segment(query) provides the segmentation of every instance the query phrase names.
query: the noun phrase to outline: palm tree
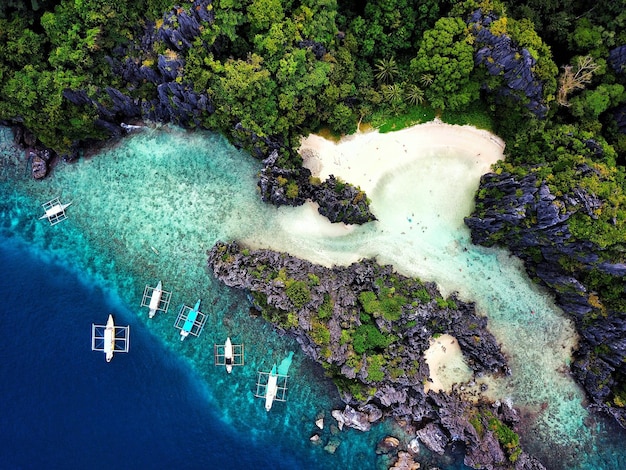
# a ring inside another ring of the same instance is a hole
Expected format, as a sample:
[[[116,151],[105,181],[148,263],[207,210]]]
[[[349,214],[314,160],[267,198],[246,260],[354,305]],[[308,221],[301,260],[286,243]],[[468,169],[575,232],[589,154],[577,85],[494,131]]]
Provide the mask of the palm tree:
[[[394,58],[392,57],[388,59],[380,59],[375,63],[375,67],[377,71],[375,74],[376,79],[380,81],[385,83],[392,82],[394,78],[399,72],[397,64]]]
[[[434,77],[433,75],[428,73],[425,73],[420,76],[420,82],[423,86],[427,87],[433,83]]]
[[[414,105],[418,105],[424,102],[424,92],[421,88],[414,84],[408,84],[405,94],[405,97],[409,104]]]
[[[396,84],[389,85],[382,85],[382,93],[385,101],[395,104],[401,102],[403,95],[403,91],[401,86]]]

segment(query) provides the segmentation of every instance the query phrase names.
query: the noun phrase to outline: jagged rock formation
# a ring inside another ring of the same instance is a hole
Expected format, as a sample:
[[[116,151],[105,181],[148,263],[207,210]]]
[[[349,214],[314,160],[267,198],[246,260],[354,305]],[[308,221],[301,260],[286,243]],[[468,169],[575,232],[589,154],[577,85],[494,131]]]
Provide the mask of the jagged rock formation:
[[[555,295],[557,304],[574,319],[581,339],[572,368],[575,377],[581,383],[596,406],[614,416],[622,426],[626,427],[626,409],[618,404],[621,399],[613,395],[626,375],[626,312],[607,310],[599,302],[596,294],[580,280],[589,273],[616,278],[622,285],[626,270],[626,264],[608,261],[602,249],[589,241],[575,239],[571,234],[568,224],[573,215],[580,211],[592,218],[603,203],[600,199],[582,189],[575,189],[572,194],[554,195],[543,181],[538,181],[533,172],[522,178],[505,173],[500,174],[490,173],[482,177],[476,211],[464,221],[471,230],[473,243],[489,246],[499,244],[507,247],[517,256],[524,260],[529,275],[548,287]],[[595,170],[581,164],[576,170],[583,173]],[[564,268],[563,260],[567,260],[568,270]]]
[[[263,160],[264,167],[261,171],[258,185],[263,201],[278,206],[285,205],[300,206],[308,199],[318,203],[318,212],[333,222],[342,222],[348,224],[362,224],[376,219],[369,209],[369,203],[364,192],[347,183],[339,181],[332,175],[322,184],[312,184],[311,171],[304,167],[289,169],[276,165],[279,155],[277,150],[273,150],[269,157]]]
[[[332,412],[340,427],[348,426],[365,431],[382,418],[393,417],[415,429],[423,443],[435,451],[440,451],[453,441],[463,441],[467,447],[466,464],[479,468],[543,468],[536,460],[522,452],[517,436],[512,429],[517,421],[517,413],[506,404],[481,402],[478,406],[464,401],[459,387],[449,393],[423,390],[430,373],[423,354],[435,334],[447,333],[456,337],[470,367],[477,373],[508,373],[506,362],[494,337],[486,328],[487,319],[476,315],[473,304],[463,302],[454,296],[444,300],[435,285],[399,275],[389,266],[381,266],[368,259],[347,267],[326,268],[285,254],[266,250],[249,251],[234,243],[227,244],[219,242],[210,251],[208,264],[215,276],[227,285],[249,291],[255,305],[270,322],[295,337],[305,354],[322,365],[337,385],[346,408]]]
[[[626,44],[612,49],[609,53],[609,63],[615,72],[621,74],[626,74]],[[618,106],[614,113],[614,117],[620,133],[626,134],[626,105]]]
[[[138,120],[157,122],[170,122],[186,128],[202,127],[201,116],[214,113],[214,106],[207,93],[198,93],[184,75],[184,61],[174,55],[158,55],[155,68],[144,65],[145,51],[153,51],[155,42],[162,41],[173,51],[181,52],[192,47],[199,36],[204,23],[211,23],[215,20],[210,0],[194,0],[191,10],[176,8],[165,14],[162,25],[156,31],[153,25],[148,25],[140,44],[130,44],[129,50],[120,50],[108,59],[113,73],[123,78],[129,89],[136,89],[148,83],[156,86],[156,96],[140,99],[131,97],[112,87],[102,90],[99,97],[91,98],[85,90],[65,90],[63,96],[78,107],[88,105],[98,110],[99,117],[95,123],[114,137],[123,134],[122,122]],[[254,157],[265,160],[258,184],[263,201],[277,206],[286,205],[300,205],[310,199],[319,204],[319,212],[333,222],[343,222],[349,224],[360,224],[376,219],[369,209],[369,205],[364,193],[351,185],[340,183],[334,178],[315,187],[311,184],[309,171],[305,168],[286,168],[278,164],[278,154],[287,154],[296,160],[293,150],[279,137],[261,137],[237,122],[232,128],[230,136],[236,146],[249,149]],[[328,52],[322,45],[311,40],[299,41],[299,47],[311,49],[319,60]],[[218,42],[208,47],[213,49],[220,47]],[[119,57],[128,57],[122,61]]]
[[[613,49],[609,52],[609,62],[611,66],[616,72],[621,73],[626,73],[626,45],[622,45]]]
[[[467,22],[476,39],[476,43],[479,47],[475,55],[475,64],[484,66],[490,75],[497,76],[503,76],[506,85],[492,91],[503,96],[510,96],[517,100],[525,97],[527,102],[525,106],[539,118],[543,118],[547,113],[548,109],[543,100],[543,86],[541,80],[535,76],[533,71],[537,61],[533,58],[528,50],[515,44],[510,37],[505,34],[495,34],[490,31],[489,25],[498,18],[492,13],[484,14],[482,10],[478,8],[471,16]]]

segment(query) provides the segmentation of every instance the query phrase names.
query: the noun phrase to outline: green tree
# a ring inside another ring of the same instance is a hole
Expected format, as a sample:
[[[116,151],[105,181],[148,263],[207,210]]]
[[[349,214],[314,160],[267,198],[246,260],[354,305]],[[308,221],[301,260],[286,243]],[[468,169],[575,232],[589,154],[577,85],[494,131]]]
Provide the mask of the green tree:
[[[247,9],[247,13],[248,23],[253,31],[261,31],[269,29],[271,25],[279,23],[284,19],[284,12],[281,0],[252,0]]]
[[[613,107],[622,102],[626,101],[626,95],[624,92],[624,86],[620,84],[600,84],[595,90],[585,90],[579,95],[570,100],[570,110],[573,115],[583,120],[593,120],[598,119],[599,115],[611,107]]]
[[[399,72],[398,67],[396,61],[393,57],[386,59],[380,59],[376,61],[375,66],[376,72],[375,77],[381,82],[388,83],[393,82],[395,78]]]
[[[424,99],[424,92],[421,88],[414,84],[407,84],[405,92],[405,97],[408,103],[412,105],[418,105],[423,103]]]
[[[416,58],[411,61],[411,71],[416,78],[425,75],[433,76],[432,83],[425,89],[425,97],[434,108],[456,110],[477,99],[479,95],[479,83],[473,80],[471,74],[474,68],[474,50],[464,22],[459,18],[441,18],[436,23],[434,28],[425,32],[418,51]]]

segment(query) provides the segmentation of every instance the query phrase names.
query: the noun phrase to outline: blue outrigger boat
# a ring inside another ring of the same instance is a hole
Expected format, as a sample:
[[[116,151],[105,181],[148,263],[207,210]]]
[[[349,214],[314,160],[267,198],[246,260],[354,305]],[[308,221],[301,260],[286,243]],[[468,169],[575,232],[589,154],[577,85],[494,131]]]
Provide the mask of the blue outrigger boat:
[[[192,330],[195,322],[198,316],[201,302],[201,299],[198,299],[193,309],[189,313],[181,330],[181,341],[185,339]]]
[[[181,340],[182,341],[190,334],[194,336],[199,336],[206,322],[206,315],[201,312],[200,309],[201,299],[199,299],[193,308],[183,305],[180,310],[174,326],[180,330]]]

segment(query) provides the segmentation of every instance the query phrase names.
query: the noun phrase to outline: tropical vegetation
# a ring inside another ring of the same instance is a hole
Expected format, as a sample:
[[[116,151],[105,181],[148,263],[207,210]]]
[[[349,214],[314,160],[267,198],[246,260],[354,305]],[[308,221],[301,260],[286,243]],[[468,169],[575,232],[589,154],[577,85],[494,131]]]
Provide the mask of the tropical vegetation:
[[[281,142],[286,149],[297,148],[301,136],[324,128],[335,134],[353,133],[361,122],[391,130],[438,116],[445,121],[481,123],[505,139],[507,158],[496,170],[516,175],[535,174],[556,195],[571,194],[579,187],[603,201],[594,214],[577,214],[570,225],[573,238],[594,242],[613,263],[625,263],[626,244],[626,67],[626,12],[622,2],[543,0],[138,0],[131,2],[115,0],[6,0],[0,7],[0,122],[20,125],[35,135],[39,143],[62,156],[78,146],[110,136],[122,102],[143,120],[165,107],[176,124],[218,130],[244,146],[252,139]],[[589,271],[585,279],[606,311],[626,311],[622,279]],[[367,315],[379,311],[393,319],[394,302],[365,295],[360,300]],[[367,328],[354,332],[355,349],[375,349],[386,342]],[[295,305],[308,301],[307,285],[293,282],[288,291]],[[611,397],[615,406],[623,407],[626,400],[626,379],[622,378]],[[282,165],[300,165],[296,152],[282,153]],[[325,340],[324,330],[318,327],[318,340]]]

